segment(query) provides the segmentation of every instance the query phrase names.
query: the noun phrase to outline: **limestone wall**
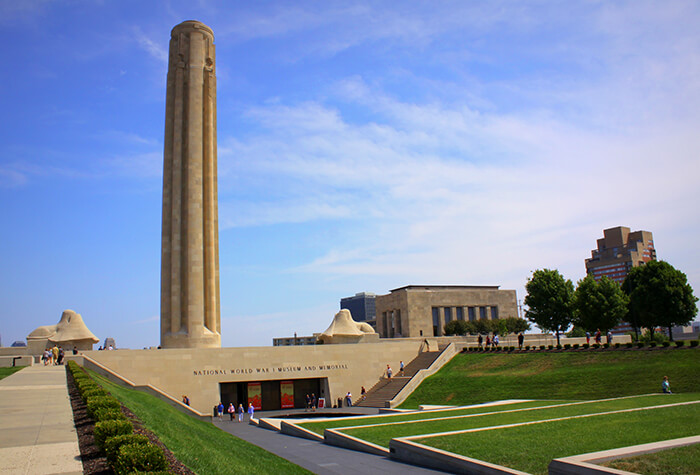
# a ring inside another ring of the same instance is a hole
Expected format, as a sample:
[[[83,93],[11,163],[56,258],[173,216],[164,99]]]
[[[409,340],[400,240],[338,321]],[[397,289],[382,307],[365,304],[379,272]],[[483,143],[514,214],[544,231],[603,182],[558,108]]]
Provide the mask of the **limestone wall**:
[[[378,343],[321,345],[309,346],[178,349],[91,351],[84,354],[138,385],[150,384],[176,398],[186,393],[189,397],[192,407],[207,414],[219,400],[219,383],[316,378],[327,378],[328,390],[322,395],[330,405],[349,390],[355,397],[359,396],[361,385],[369,390],[383,374],[387,364],[396,369],[400,360],[411,361],[420,351],[422,340],[391,340]]]

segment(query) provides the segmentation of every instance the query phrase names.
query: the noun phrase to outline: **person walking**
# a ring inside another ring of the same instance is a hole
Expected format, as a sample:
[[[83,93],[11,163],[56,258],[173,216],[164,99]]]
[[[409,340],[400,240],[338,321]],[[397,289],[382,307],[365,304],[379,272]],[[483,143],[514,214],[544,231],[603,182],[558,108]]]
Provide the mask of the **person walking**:
[[[404,363],[401,359],[400,364],[400,372],[399,372],[403,377],[404,373]]]
[[[518,335],[518,340],[519,350],[522,350],[523,346],[524,338],[524,336],[522,332]]]
[[[665,376],[663,377],[662,386],[662,390],[664,394],[672,394],[670,387],[670,384],[667,376]]]
[[[585,335],[586,337],[586,344],[590,344],[590,339],[591,335],[589,331],[586,331]]]
[[[224,408],[224,406],[222,402],[220,402],[217,407],[217,411],[219,420],[223,420],[222,419]]]
[[[388,379],[391,379],[392,375],[392,370],[390,366],[391,365],[387,365],[386,374]]]
[[[479,333],[478,336],[478,346],[481,350],[483,342],[483,338],[481,333]]]
[[[230,418],[230,422],[233,422],[235,415],[235,408],[232,402],[230,402],[229,407],[228,405],[227,411],[229,414]]]
[[[345,399],[347,407],[352,407],[352,396],[350,391],[349,390],[346,394]]]
[[[249,417],[249,421],[253,419],[254,415],[255,408],[254,407],[252,404],[253,403],[249,403],[248,410]]]
[[[242,404],[239,404],[238,411],[238,422],[242,422],[244,417],[245,411],[245,410]]]

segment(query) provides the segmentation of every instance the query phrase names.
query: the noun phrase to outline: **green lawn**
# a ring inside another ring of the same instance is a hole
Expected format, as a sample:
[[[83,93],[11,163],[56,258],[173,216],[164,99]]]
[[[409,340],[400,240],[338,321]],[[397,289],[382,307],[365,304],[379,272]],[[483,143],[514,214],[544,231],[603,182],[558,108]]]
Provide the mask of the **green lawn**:
[[[321,435],[326,428],[352,427],[379,424],[384,424],[405,421],[414,421],[474,414],[478,414],[498,412],[521,408],[538,407],[549,405],[566,403],[568,401],[533,401],[492,406],[443,410],[424,411],[401,414],[367,417],[335,418],[331,420],[312,422],[305,422],[298,425]]]
[[[634,457],[613,460],[602,464],[604,466],[639,474],[644,475],[697,475],[700,471],[700,444],[670,449]]]
[[[549,462],[555,458],[688,436],[697,435],[700,418],[700,404],[656,409],[627,413],[601,415],[583,419],[573,419],[471,433],[420,439],[413,441],[444,450],[512,468],[534,474],[546,474]]]
[[[342,429],[344,433],[381,446],[388,447],[390,440],[394,438],[495,426],[551,419],[635,408],[648,407],[658,405],[700,400],[700,394],[686,394],[684,395],[661,395],[636,397],[596,402],[588,402],[521,411],[505,412],[437,420],[418,421],[400,424],[389,424],[353,429]],[[534,431],[540,430],[534,425]],[[587,425],[586,421],[580,424]]]
[[[278,474],[311,473],[304,469],[219,429],[210,423],[195,419],[176,410],[160,399],[145,393],[115,385],[89,370],[92,377],[133,412],[149,430],[156,434],[165,445],[174,453],[177,458],[192,470],[201,474]]]
[[[629,351],[596,351],[549,353],[545,352],[515,354],[463,353],[457,355],[437,373],[424,381],[400,407],[405,408],[416,408],[421,404],[439,404],[466,405],[512,398],[531,399],[597,399],[660,392],[662,377],[668,375],[673,392],[700,392],[700,349],[673,349]]]
[[[0,368],[0,379],[3,379],[8,376],[24,368],[24,366],[20,367],[4,367]]]

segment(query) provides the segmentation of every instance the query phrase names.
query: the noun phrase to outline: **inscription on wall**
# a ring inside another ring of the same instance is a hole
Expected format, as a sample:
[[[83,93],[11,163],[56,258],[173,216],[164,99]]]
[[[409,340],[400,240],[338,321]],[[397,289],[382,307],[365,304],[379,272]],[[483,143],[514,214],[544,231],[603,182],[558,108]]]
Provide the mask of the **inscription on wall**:
[[[348,370],[347,364],[328,364],[326,365],[286,366],[266,367],[244,368],[193,370],[193,376],[208,376],[231,375],[262,374],[276,374],[300,372],[317,372],[331,370]]]

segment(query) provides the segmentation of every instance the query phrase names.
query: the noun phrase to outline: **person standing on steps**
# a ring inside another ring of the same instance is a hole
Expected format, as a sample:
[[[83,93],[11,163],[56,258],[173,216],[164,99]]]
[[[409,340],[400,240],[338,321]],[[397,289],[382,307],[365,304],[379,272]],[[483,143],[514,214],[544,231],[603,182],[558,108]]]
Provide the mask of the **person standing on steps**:
[[[392,375],[392,370],[390,366],[391,365],[387,365],[386,374],[388,379],[391,379]]]
[[[401,359],[400,364],[400,369],[399,374],[404,375],[404,363]]]

